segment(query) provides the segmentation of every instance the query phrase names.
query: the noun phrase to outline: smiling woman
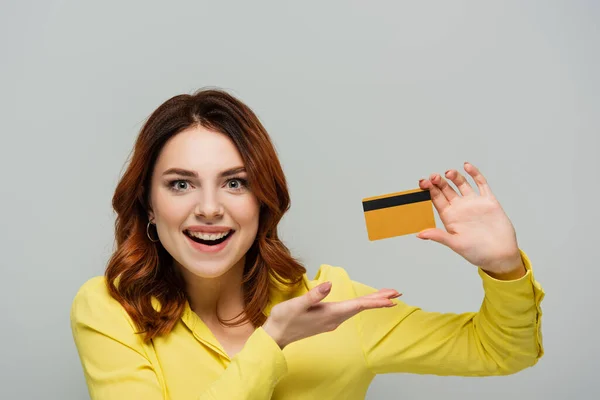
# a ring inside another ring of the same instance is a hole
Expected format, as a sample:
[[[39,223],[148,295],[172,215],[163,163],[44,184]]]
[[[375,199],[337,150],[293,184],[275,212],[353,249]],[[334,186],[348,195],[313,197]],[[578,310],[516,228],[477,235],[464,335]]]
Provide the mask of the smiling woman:
[[[254,113],[239,100],[221,90],[202,90],[192,95],[178,95],[168,100],[153,112],[139,134],[130,162],[114,193],[116,250],[109,261],[105,275],[84,282],[71,305],[71,328],[92,400],[127,399],[363,399],[375,374],[398,372],[445,375],[481,376],[511,374],[536,364],[543,354],[540,305],[545,293],[533,276],[530,260],[518,246],[513,227],[479,169],[467,163],[464,170],[475,180],[479,194],[456,169],[447,171],[444,178],[436,173],[420,181],[420,188],[429,192],[446,230],[432,229],[418,233],[418,237],[446,245],[477,267],[485,292],[480,311],[455,314],[427,312],[398,300],[401,294],[391,288],[378,290],[352,280],[343,268],[323,264],[312,281],[278,236],[278,224],[290,205],[286,180],[270,138]],[[457,186],[452,188],[446,178]]]
[[[153,113],[139,135],[130,165],[117,187],[112,203],[117,214],[116,232],[118,248],[108,266],[106,274],[112,296],[122,304],[149,340],[159,334],[169,332],[183,312],[187,301],[194,307],[194,294],[208,292],[207,288],[196,286],[204,284],[215,286],[225,283],[239,288],[234,295],[240,303],[234,307],[243,318],[237,324],[250,320],[255,327],[262,325],[266,318],[262,312],[268,300],[269,278],[271,273],[286,282],[298,283],[307,270],[290,256],[286,248],[278,239],[277,224],[289,206],[289,197],[283,172],[269,137],[251,110],[222,91],[202,91],[194,96],[180,94],[166,102]],[[205,241],[213,238],[204,236],[231,231],[226,241],[214,247]],[[204,309],[216,309],[216,299],[204,299]],[[147,235],[155,230],[159,245],[148,242]],[[153,297],[163,306],[157,312],[150,304]],[[185,290],[185,285],[194,286],[194,290]],[[131,258],[132,253],[142,255],[138,258]],[[266,176],[261,170],[273,171]]]

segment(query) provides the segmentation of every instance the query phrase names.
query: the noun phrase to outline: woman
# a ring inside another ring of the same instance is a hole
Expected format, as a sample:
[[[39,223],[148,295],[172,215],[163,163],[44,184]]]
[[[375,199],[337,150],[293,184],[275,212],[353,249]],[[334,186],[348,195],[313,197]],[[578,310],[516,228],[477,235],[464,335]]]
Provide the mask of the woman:
[[[376,290],[352,280],[342,268],[322,265],[313,281],[278,238],[277,226],[290,204],[285,177],[269,137],[254,113],[243,103],[221,90],[204,90],[192,95],[180,95],[168,100],[153,113],[139,134],[131,160],[113,196],[117,247],[103,277],[92,278],[82,286],[74,300],[71,313],[72,330],[92,399],[362,399],[376,374],[395,372],[474,376],[511,374],[535,364],[543,353],[540,325],[542,288],[534,278],[528,258],[518,247],[514,229],[479,170],[467,163],[464,169],[478,185],[479,194],[456,169],[444,174],[459,190],[458,194],[444,177],[435,174],[420,181],[420,188],[428,190],[447,231],[436,229],[423,231],[417,236],[447,245],[478,268],[486,294],[478,313],[448,314],[426,312],[397,300],[400,294],[392,289]]]

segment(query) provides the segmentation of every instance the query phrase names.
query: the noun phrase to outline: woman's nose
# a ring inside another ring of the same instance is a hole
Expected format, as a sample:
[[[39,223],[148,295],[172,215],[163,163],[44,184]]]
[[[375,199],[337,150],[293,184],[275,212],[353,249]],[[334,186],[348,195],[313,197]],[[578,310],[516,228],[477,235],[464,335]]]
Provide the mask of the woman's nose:
[[[221,203],[216,195],[211,193],[204,193],[203,195],[199,196],[199,198],[194,211],[196,216],[203,217],[203,218],[212,219],[220,217],[223,215],[223,207]]]

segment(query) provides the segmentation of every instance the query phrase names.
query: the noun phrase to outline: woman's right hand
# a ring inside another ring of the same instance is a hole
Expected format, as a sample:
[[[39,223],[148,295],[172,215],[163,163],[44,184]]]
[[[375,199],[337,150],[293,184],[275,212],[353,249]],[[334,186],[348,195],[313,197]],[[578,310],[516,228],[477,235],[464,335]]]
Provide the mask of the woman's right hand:
[[[402,295],[393,289],[384,289],[372,294],[338,302],[321,302],[331,291],[331,282],[326,282],[312,289],[304,295],[282,302],[273,307],[270,315],[262,327],[276,342],[282,349],[290,343],[318,334],[335,330],[338,326],[351,317],[362,311],[377,308],[391,307],[395,305],[391,300]]]

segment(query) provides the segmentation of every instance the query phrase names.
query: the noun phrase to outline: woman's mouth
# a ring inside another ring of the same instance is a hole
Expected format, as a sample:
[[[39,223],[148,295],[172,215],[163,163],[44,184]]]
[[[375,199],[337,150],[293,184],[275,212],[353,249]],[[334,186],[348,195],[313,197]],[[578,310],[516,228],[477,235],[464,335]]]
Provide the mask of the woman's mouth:
[[[192,232],[187,230],[183,232],[188,239],[189,239],[195,249],[202,251],[214,252],[220,250],[225,247],[228,241],[234,233],[234,230],[230,230],[226,232],[216,233],[212,233]]]

